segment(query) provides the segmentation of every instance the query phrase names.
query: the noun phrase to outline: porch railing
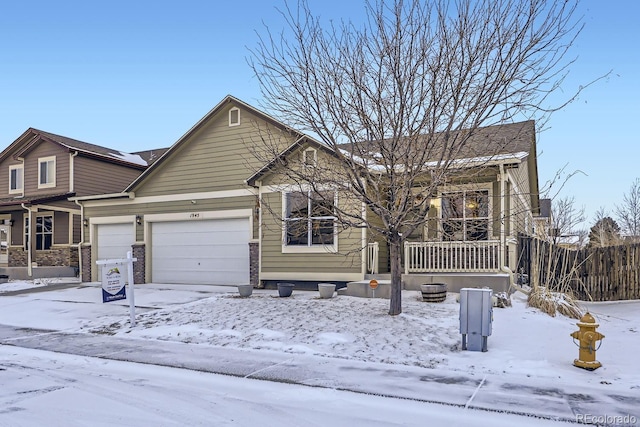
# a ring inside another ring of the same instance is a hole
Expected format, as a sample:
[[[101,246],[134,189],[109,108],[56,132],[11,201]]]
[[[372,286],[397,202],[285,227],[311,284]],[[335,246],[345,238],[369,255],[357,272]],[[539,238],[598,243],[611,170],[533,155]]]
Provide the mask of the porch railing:
[[[405,273],[446,272],[495,272],[499,270],[500,246],[500,241],[475,241],[471,242],[405,242],[405,256],[404,261]]]
[[[367,248],[367,272],[370,274],[378,274],[378,265],[379,247],[378,242],[371,242],[373,243],[368,243]]]

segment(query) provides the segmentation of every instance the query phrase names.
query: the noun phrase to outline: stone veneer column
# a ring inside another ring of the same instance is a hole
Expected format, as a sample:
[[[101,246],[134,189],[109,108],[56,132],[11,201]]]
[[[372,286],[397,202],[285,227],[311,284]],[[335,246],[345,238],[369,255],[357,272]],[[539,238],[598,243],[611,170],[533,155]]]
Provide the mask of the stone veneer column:
[[[87,245],[82,245],[81,249],[82,271],[80,272],[81,282],[91,282],[92,265],[91,252],[91,245],[89,244]]]
[[[137,243],[132,245],[132,257],[136,258],[137,260],[133,265],[134,284],[142,284],[146,283],[145,269],[146,265],[145,258],[145,243]]]
[[[250,284],[257,288],[260,285],[259,280],[259,242],[249,242],[250,268]]]

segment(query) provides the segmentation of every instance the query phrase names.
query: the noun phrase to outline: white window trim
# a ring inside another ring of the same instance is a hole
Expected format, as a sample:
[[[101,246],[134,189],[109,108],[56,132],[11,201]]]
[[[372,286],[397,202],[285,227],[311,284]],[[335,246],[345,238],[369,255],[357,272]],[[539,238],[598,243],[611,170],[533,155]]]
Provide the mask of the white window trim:
[[[22,194],[24,191],[24,167],[21,163],[16,165],[10,165],[9,168],[9,194]],[[22,172],[21,176],[20,187],[15,189],[11,189],[11,172],[14,170],[21,170]]]
[[[302,159],[302,163],[304,167],[312,168],[317,166],[317,150],[316,150],[312,148],[308,148],[303,151]],[[307,163],[307,158],[310,153],[313,157],[313,158],[311,163]]]
[[[229,127],[238,126],[239,126],[241,122],[240,113],[240,109],[236,107],[234,107],[229,110],[228,123]],[[232,117],[231,119],[232,113],[233,111],[237,111],[237,122],[235,123],[232,122]]]
[[[48,157],[38,158],[38,188],[52,188],[56,186],[56,156],[50,156]],[[47,162],[47,163],[53,161],[53,179],[51,183],[42,183],[41,178],[42,180],[41,173],[41,164]]]
[[[493,236],[493,187],[491,183],[487,183],[483,184],[464,184],[439,188],[438,195],[438,240],[442,241],[444,233],[442,226],[443,219],[442,216],[443,211],[442,206],[442,200],[443,194],[474,191],[488,191],[488,210],[487,241],[497,240]]]
[[[304,246],[286,244],[287,238],[286,232],[287,228],[287,194],[303,191],[309,191],[311,190],[293,189],[281,192],[282,204],[282,253],[338,253],[338,235],[337,222],[334,218],[334,228],[333,233],[334,237],[332,245],[319,244]],[[337,191],[333,189],[327,189],[326,191],[334,191],[334,206],[337,206],[338,200]]]
[[[51,237],[52,235],[51,244],[51,248],[37,250],[35,245],[33,251],[38,251],[51,250],[52,247],[55,246],[55,213],[52,211],[43,211],[41,212],[33,212],[31,217],[36,223],[38,217],[52,216],[52,223],[51,221],[52,228]],[[27,231],[26,224],[30,215],[26,212],[23,216],[23,247],[26,247],[27,237]],[[34,237],[38,235],[35,229],[31,223],[29,226],[29,231],[34,230]],[[33,244],[33,241],[31,240],[31,236],[29,236],[29,245]]]

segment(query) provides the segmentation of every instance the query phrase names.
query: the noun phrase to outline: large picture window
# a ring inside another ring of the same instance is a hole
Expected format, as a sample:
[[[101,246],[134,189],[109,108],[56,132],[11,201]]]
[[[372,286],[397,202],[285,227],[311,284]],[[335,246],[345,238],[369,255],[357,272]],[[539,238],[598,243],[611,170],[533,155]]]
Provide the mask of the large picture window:
[[[489,236],[489,193],[487,190],[464,191],[447,193],[442,193],[442,224],[443,240],[448,241],[471,241],[488,240]]]
[[[334,209],[335,193],[327,192],[320,195],[311,193],[294,192],[286,194],[285,201],[286,205],[285,222],[285,242],[287,246],[306,247],[318,245],[332,246],[335,242],[335,218]]]

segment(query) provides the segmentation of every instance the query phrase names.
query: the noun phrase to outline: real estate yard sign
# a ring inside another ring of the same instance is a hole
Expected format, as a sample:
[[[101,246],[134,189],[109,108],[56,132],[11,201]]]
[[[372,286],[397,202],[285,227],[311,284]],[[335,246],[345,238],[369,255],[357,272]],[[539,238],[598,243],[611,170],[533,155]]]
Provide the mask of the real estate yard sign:
[[[118,265],[113,265],[105,264],[102,269],[102,291],[103,303],[109,302],[117,300],[126,299],[125,280]]]
[[[127,276],[129,291],[130,321],[130,326],[134,327],[136,323],[135,320],[135,309],[134,292],[133,263],[137,261],[137,258],[133,258],[131,252],[127,252],[127,257],[122,259],[97,260],[96,264],[102,266],[102,288],[103,302],[108,302],[126,298],[125,285],[125,280],[123,276],[122,271],[126,265]]]

